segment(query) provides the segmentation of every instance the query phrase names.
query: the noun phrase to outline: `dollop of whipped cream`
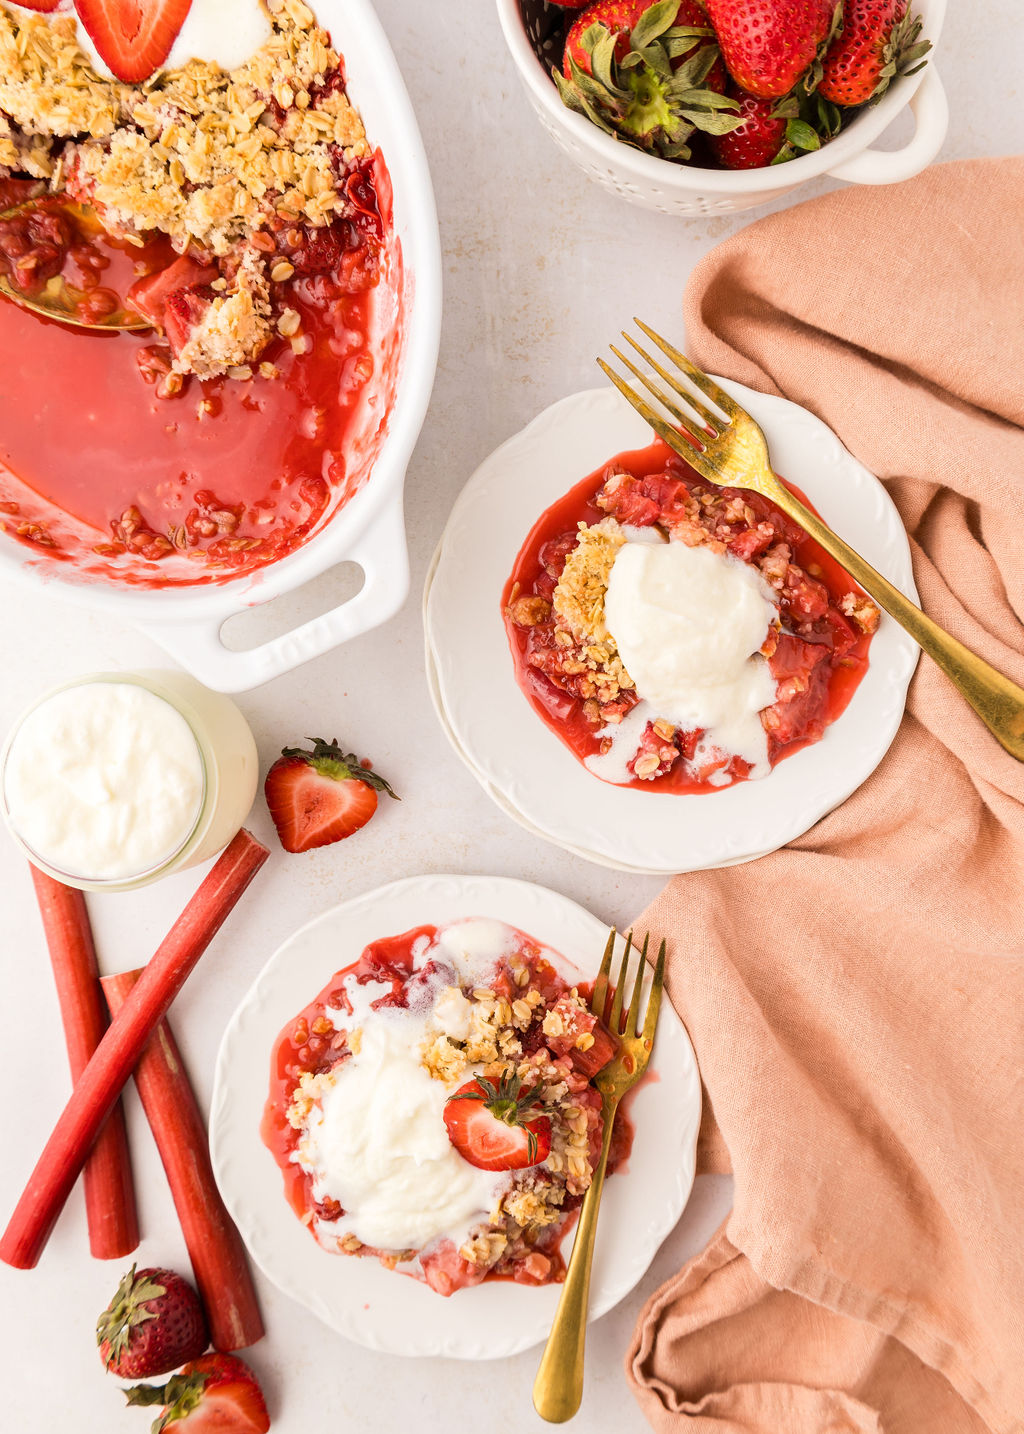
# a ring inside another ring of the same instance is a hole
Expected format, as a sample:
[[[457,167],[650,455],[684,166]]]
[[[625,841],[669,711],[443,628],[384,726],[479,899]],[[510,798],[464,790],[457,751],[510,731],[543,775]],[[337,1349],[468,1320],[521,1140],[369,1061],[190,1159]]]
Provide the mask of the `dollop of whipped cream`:
[[[610,573],[604,604],[605,622],[649,715],[662,717],[684,731],[704,730],[703,748],[741,756],[753,766],[752,776],[768,772],[767,738],[758,713],[776,699],[776,683],[759,651],[778,612],[771,589],[755,568],[730,555],[676,541],[654,544],[627,541],[618,551]]]
[[[443,1118],[444,1103],[456,1088],[479,1069],[471,1066],[453,1085],[431,1076],[422,1061],[423,1042],[441,1031],[460,1041],[469,1033],[470,1005],[460,986],[486,984],[493,976],[496,963],[515,949],[514,931],[498,921],[473,918],[442,927],[434,944],[425,938],[413,947],[414,971],[406,989],[414,995],[408,1006],[372,1005],[392,990],[388,982],[347,980],[342,984],[352,1009],[333,1012],[336,1027],[359,1032],[352,1054],[328,1073],[307,1119],[297,1153],[298,1163],[313,1176],[313,1197],[338,1201],[345,1213],[323,1229],[330,1239],[352,1234],[364,1244],[382,1250],[420,1249],[445,1235],[459,1245],[474,1225],[485,1219],[511,1181],[507,1173],[478,1170],[451,1146]]]

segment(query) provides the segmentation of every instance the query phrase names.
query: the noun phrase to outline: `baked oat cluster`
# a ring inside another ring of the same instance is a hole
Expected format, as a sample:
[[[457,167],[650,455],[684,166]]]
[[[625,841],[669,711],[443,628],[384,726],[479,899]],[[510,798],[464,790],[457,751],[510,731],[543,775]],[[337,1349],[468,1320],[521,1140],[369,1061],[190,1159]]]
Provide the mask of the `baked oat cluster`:
[[[157,73],[141,85],[128,85],[99,76],[76,43],[74,17],[0,8],[0,176],[41,180],[50,192],[92,206],[108,233],[135,243],[156,232],[168,235],[175,250],[216,271],[184,342],[174,346],[173,371],[206,377],[226,373],[245,379],[274,335],[300,341],[298,312],[275,300],[275,286],[288,282],[296,268],[287,250],[301,250],[305,238],[354,213],[349,181],[354,167],[370,155],[361,119],[346,96],[339,56],[303,0],[265,0],[272,27],[269,40],[234,72],[195,59],[176,71]]]

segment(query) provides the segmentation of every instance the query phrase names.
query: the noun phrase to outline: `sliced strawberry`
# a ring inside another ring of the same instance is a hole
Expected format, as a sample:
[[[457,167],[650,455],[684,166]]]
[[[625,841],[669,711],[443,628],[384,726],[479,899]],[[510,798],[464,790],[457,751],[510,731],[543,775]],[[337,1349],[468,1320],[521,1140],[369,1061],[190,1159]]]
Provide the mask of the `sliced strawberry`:
[[[190,1434],[266,1434],[270,1421],[261,1389],[253,1373],[243,1361],[230,1354],[210,1353],[188,1363],[163,1386],[139,1385],[125,1391],[128,1404],[146,1406],[163,1405],[162,1411],[152,1426],[152,1434],[163,1434],[163,1430],[186,1431]]]
[[[152,75],[166,59],[191,8],[191,0],[75,0],[75,8],[102,59],[117,78],[127,83],[138,83]]]
[[[201,264],[186,253],[163,269],[137,280],[128,290],[125,299],[126,304],[152,323],[154,327],[163,328],[165,307],[170,296],[181,289],[205,286],[211,284],[218,274],[217,266]]]
[[[543,1161],[551,1150],[551,1122],[546,1115],[529,1113],[540,1097],[537,1091],[523,1092],[518,1074],[504,1075],[497,1086],[482,1076],[465,1084],[448,1099],[444,1108],[444,1119],[450,1141],[466,1161],[480,1169],[499,1171],[527,1168]]]
[[[60,0],[17,0],[17,2],[22,8],[26,8],[37,12],[46,13],[52,12],[60,2]]]
[[[339,841],[351,835],[369,821],[376,810],[379,790],[397,799],[388,782],[352,754],[344,754],[335,740],[329,743],[317,737],[312,751],[286,748],[268,773],[265,783],[266,800],[283,847],[290,852],[300,852]]]

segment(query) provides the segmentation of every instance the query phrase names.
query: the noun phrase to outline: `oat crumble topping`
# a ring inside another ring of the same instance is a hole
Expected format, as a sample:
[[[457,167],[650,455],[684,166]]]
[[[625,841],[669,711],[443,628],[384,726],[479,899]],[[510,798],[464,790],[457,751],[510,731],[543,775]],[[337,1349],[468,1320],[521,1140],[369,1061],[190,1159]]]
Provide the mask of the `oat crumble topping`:
[[[174,373],[250,379],[266,344],[278,333],[306,351],[298,313],[289,307],[275,315],[268,285],[288,282],[294,271],[290,262],[274,254],[275,242],[261,229],[292,225],[296,244],[300,226],[320,230],[351,211],[344,168],[371,155],[360,117],[345,95],[340,57],[303,0],[263,0],[273,26],[269,40],[244,64],[230,73],[199,59],[133,86],[99,76],[76,42],[74,17],[0,8],[0,177],[27,176],[45,182],[50,193],[92,206],[110,235],[140,243],[157,231],[167,235],[178,254],[188,251],[200,262],[222,260],[214,296],[173,358]]]

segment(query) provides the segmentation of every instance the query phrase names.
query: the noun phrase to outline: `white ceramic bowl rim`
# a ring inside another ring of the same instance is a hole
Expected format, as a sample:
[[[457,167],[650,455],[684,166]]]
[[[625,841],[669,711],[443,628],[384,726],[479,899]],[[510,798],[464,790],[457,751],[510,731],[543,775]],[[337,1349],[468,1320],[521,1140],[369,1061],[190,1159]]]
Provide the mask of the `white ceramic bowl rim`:
[[[532,98],[556,125],[560,125],[608,164],[635,175],[638,180],[680,191],[712,191],[726,195],[740,195],[759,190],[788,190],[798,183],[829,173],[868,148],[914,96],[934,62],[933,52],[926,66],[912,75],[897,77],[877,104],[867,108],[839,135],[819,150],[798,156],[779,166],[746,171],[732,171],[680,165],[646,154],[606,134],[588,119],[566,108],[526,34],[519,0],[496,0],[503,32],[520,75]],[[914,0],[913,8],[923,16],[923,35],[936,47],[946,7],[946,0]]]

